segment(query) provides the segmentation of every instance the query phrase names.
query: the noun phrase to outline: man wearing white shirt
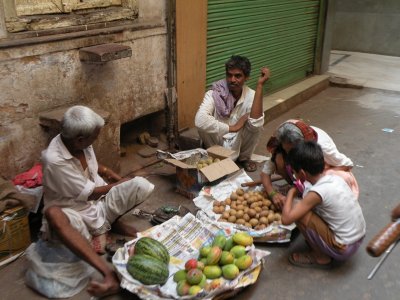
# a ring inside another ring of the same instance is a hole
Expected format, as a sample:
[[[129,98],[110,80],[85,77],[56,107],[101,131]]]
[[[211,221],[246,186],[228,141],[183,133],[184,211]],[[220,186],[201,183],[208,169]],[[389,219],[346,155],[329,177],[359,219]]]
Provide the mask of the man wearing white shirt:
[[[250,159],[258,142],[260,134],[264,124],[264,116],[262,104],[263,92],[263,87],[265,83],[269,78],[270,72],[268,68],[262,68],[260,76],[257,83],[256,92],[244,84],[249,79],[251,68],[250,62],[246,57],[240,56],[233,56],[225,63],[226,78],[212,84],[212,89],[207,91],[195,117],[195,125],[198,130],[200,137],[206,148],[216,145],[220,145],[235,151],[235,159],[244,166],[245,170],[251,172],[257,170],[257,165]]]
[[[104,124],[104,120],[90,108],[83,106],[74,106],[67,110],[63,117],[60,134],[53,139],[48,147],[42,154],[43,168],[44,207],[44,218],[42,228],[42,239],[52,241],[60,241],[79,257],[97,269],[104,277],[102,282],[92,280],[88,287],[88,293],[100,297],[114,293],[119,290],[119,281],[113,269],[97,254],[89,243],[93,237],[99,236],[109,231],[111,227],[119,223],[118,218],[148,197],[155,186],[140,176],[132,179],[123,178],[104,166],[98,164],[93,149],[92,144],[97,138]],[[132,227],[127,227],[122,234],[134,236],[137,231]],[[106,183],[101,176],[110,181],[112,183]]]

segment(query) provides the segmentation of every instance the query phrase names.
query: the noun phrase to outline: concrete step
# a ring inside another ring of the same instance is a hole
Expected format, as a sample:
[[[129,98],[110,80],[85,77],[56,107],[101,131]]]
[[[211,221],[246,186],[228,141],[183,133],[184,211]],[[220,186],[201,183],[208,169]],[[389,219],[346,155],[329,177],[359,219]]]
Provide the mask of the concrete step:
[[[270,95],[264,96],[263,101],[263,107],[265,115],[265,123],[278,117],[285,112],[297,105],[300,104],[319,93],[329,86],[329,76],[325,75],[315,75]],[[178,145],[180,150],[186,150],[201,147],[201,141],[196,128],[192,127],[180,133],[178,140]]]
[[[287,111],[296,106],[306,101],[310,98],[316,95],[325,89],[329,86],[329,75],[314,75],[308,78],[290,86],[284,89],[269,95],[264,96],[263,101],[263,107],[265,115],[265,123],[266,123],[278,117]]]

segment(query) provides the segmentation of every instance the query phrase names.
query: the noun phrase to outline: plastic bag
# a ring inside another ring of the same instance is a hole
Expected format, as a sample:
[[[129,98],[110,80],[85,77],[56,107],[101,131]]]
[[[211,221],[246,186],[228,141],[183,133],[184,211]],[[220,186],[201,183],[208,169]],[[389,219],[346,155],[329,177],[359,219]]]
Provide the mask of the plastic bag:
[[[25,275],[25,281],[28,286],[45,296],[49,298],[68,298],[73,296],[80,292],[88,283],[92,274],[95,270],[88,264],[79,258],[63,245],[40,240],[36,243],[32,243],[26,251],[28,263],[28,269]]]

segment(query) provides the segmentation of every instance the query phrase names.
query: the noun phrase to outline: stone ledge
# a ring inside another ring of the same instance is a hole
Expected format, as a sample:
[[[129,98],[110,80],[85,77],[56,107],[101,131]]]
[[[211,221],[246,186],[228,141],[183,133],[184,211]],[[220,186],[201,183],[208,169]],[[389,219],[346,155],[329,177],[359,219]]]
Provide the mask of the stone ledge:
[[[363,82],[360,80],[349,79],[347,78],[335,76],[330,76],[330,85],[333,86],[345,88],[361,89],[364,88],[364,82]]]
[[[314,75],[282,90],[267,96],[264,96],[263,101],[263,108],[265,116],[265,122],[271,121],[289,110],[297,105],[302,103],[306,101],[310,98],[321,92],[329,86],[329,75]]]
[[[186,150],[197,148],[201,148],[202,144],[198,133],[197,128],[193,127],[179,133],[178,140],[178,144],[179,148],[181,151]]]
[[[114,43],[110,43],[106,44],[103,44],[79,49],[79,56],[81,61],[91,63],[104,63],[110,61],[124,58],[132,56],[132,49],[128,46],[123,45]]]
[[[263,101],[263,108],[265,116],[265,123],[274,119],[297,105],[302,103],[324,90],[329,86],[329,76],[325,75],[315,75],[293,85],[285,88],[282,90],[267,96],[264,96]],[[193,127],[180,133],[178,139],[178,143],[180,150],[186,150],[201,147],[201,142],[195,127]]]

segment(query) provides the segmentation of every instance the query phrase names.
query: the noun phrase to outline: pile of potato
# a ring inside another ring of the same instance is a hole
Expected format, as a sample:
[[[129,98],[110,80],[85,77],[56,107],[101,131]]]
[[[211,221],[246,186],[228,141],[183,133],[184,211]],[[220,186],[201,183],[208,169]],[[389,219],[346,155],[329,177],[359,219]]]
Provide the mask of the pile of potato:
[[[221,160],[218,158],[214,158],[210,156],[208,158],[199,160],[197,163],[197,169],[200,169],[204,167],[208,166],[216,162],[218,162]]]
[[[223,201],[214,201],[213,206],[214,213],[221,214],[219,221],[234,223],[242,225],[258,230],[264,229],[269,225],[274,223],[281,224],[281,215],[277,210],[277,209],[267,197],[267,195],[263,192],[249,191],[245,192],[243,189],[239,188],[237,190],[232,192],[229,198]]]

